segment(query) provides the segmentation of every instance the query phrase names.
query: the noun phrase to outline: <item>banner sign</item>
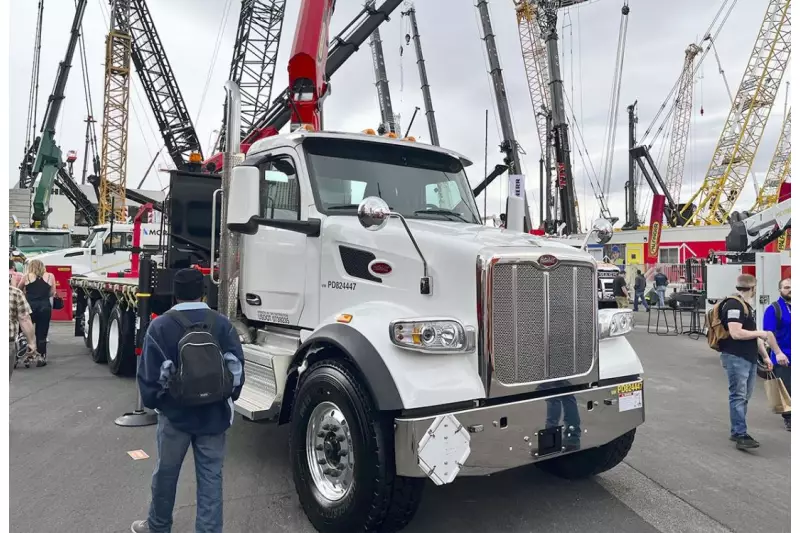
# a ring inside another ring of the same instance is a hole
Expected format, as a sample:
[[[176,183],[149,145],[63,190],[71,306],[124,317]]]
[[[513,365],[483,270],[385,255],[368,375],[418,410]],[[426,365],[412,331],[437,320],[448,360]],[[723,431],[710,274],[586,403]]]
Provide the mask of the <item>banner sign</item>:
[[[513,196],[519,198],[525,199],[525,176],[521,174],[509,174],[509,196]]]
[[[654,195],[653,200],[649,230],[647,243],[645,249],[645,264],[654,264],[658,262],[660,241],[663,223],[665,199],[665,195]]]

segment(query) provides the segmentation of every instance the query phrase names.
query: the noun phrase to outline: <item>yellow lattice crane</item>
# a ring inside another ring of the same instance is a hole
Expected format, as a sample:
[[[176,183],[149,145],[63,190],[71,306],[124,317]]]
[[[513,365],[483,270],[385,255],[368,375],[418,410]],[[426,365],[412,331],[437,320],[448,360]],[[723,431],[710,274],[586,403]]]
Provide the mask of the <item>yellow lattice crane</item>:
[[[698,207],[689,220],[689,224],[704,225],[718,225],[726,222],[744,186],[759,145],[789,59],[791,49],[790,34],[790,0],[769,0],[768,7],[755,44],[702,186],[684,207],[682,214],[688,217],[694,203]]]
[[[129,20],[129,0],[114,0],[110,16],[110,29],[106,41],[106,51],[103,124],[102,129],[101,171],[99,189],[99,222],[103,223],[113,220],[124,222],[127,218],[126,198],[129,98],[131,67],[131,40]]]
[[[780,137],[764,182],[759,191],[758,196],[754,205],[750,211],[756,213],[773,206],[778,202],[780,189],[782,184],[791,177],[791,110],[789,110],[784,120]]]

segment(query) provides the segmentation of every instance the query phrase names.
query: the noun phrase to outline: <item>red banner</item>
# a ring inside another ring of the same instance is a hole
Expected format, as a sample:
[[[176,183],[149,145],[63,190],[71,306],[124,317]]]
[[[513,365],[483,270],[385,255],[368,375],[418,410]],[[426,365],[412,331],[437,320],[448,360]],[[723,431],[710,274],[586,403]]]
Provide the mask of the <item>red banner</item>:
[[[73,321],[72,292],[69,282],[72,275],[72,268],[69,266],[47,266],[46,270],[54,275],[56,284],[56,293],[63,301],[63,308],[59,310],[52,310],[52,321]]]
[[[660,241],[663,223],[665,196],[661,195],[654,195],[653,200],[649,230],[647,243],[645,247],[645,264],[655,264],[658,262]]]

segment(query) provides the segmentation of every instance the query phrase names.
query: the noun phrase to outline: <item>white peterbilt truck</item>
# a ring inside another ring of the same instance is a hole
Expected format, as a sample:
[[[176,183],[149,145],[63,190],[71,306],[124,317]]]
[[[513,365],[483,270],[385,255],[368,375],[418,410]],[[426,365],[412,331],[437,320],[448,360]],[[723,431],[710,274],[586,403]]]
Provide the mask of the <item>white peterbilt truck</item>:
[[[172,171],[169,212],[170,244],[161,270],[143,260],[141,278],[113,279],[96,274],[73,277],[81,317],[75,334],[84,333],[97,361],[135,360],[134,349],[152,313],[161,314],[172,305],[170,274],[209,250],[207,271],[214,282],[229,275],[231,291],[208,292],[212,307],[227,299],[244,344],[246,382],[235,409],[248,420],[289,424],[291,466],[301,506],[319,531],[400,530],[412,519],[427,478],[437,485],[452,483],[459,476],[482,475],[531,464],[568,479],[590,476],[616,466],[630,450],[637,427],[644,422],[643,367],[625,336],[633,327],[630,310],[597,309],[597,262],[585,251],[523,233],[483,226],[464,170],[470,163],[461,155],[442,148],[372,135],[300,131],[257,141],[233,173],[220,202],[218,176]],[[235,240],[221,257],[222,269],[216,267],[220,203],[227,202],[227,222],[221,227]],[[608,226],[597,222],[595,235],[608,239]]]

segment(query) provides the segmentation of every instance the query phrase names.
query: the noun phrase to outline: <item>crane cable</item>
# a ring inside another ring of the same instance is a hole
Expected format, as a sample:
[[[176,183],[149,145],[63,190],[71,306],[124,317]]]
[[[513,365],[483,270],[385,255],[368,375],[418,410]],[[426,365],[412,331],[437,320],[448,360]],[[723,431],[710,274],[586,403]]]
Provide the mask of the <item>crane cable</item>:
[[[36,124],[38,112],[39,77],[40,67],[41,44],[43,13],[43,0],[39,0],[35,38],[31,77],[25,139],[24,156],[27,156],[36,134]]]
[[[680,83],[681,75],[679,74],[678,78],[643,135],[639,144],[644,144],[662,113],[667,109],[667,105],[671,104],[666,116],[651,141],[647,144],[651,147],[655,144],[656,140],[663,131],[666,123],[676,107],[676,100],[673,96],[679,87]],[[724,0],[704,35],[702,41],[709,40],[714,42],[723,28],[738,0]],[[694,77],[706,56],[712,47],[707,47],[700,56],[694,65],[692,75]],[[729,2],[731,2],[730,6],[719,25],[715,30],[714,27],[722,12]],[[714,32],[712,36],[712,29]]]
[[[604,217],[606,214],[607,208],[598,175],[594,167],[581,131],[576,126],[575,130],[577,134],[574,138],[575,141],[574,146],[580,157],[583,164],[587,171],[588,180],[593,192],[599,203]],[[577,124],[577,120],[574,113],[570,99],[564,94],[564,101],[573,122]]]
[[[621,91],[621,84],[627,36],[629,7],[628,0],[623,0],[618,37],[618,43],[609,109],[608,124],[605,143],[605,152],[603,162],[603,184],[602,189],[604,197],[609,194],[613,164],[613,158],[619,111],[619,103]]]

